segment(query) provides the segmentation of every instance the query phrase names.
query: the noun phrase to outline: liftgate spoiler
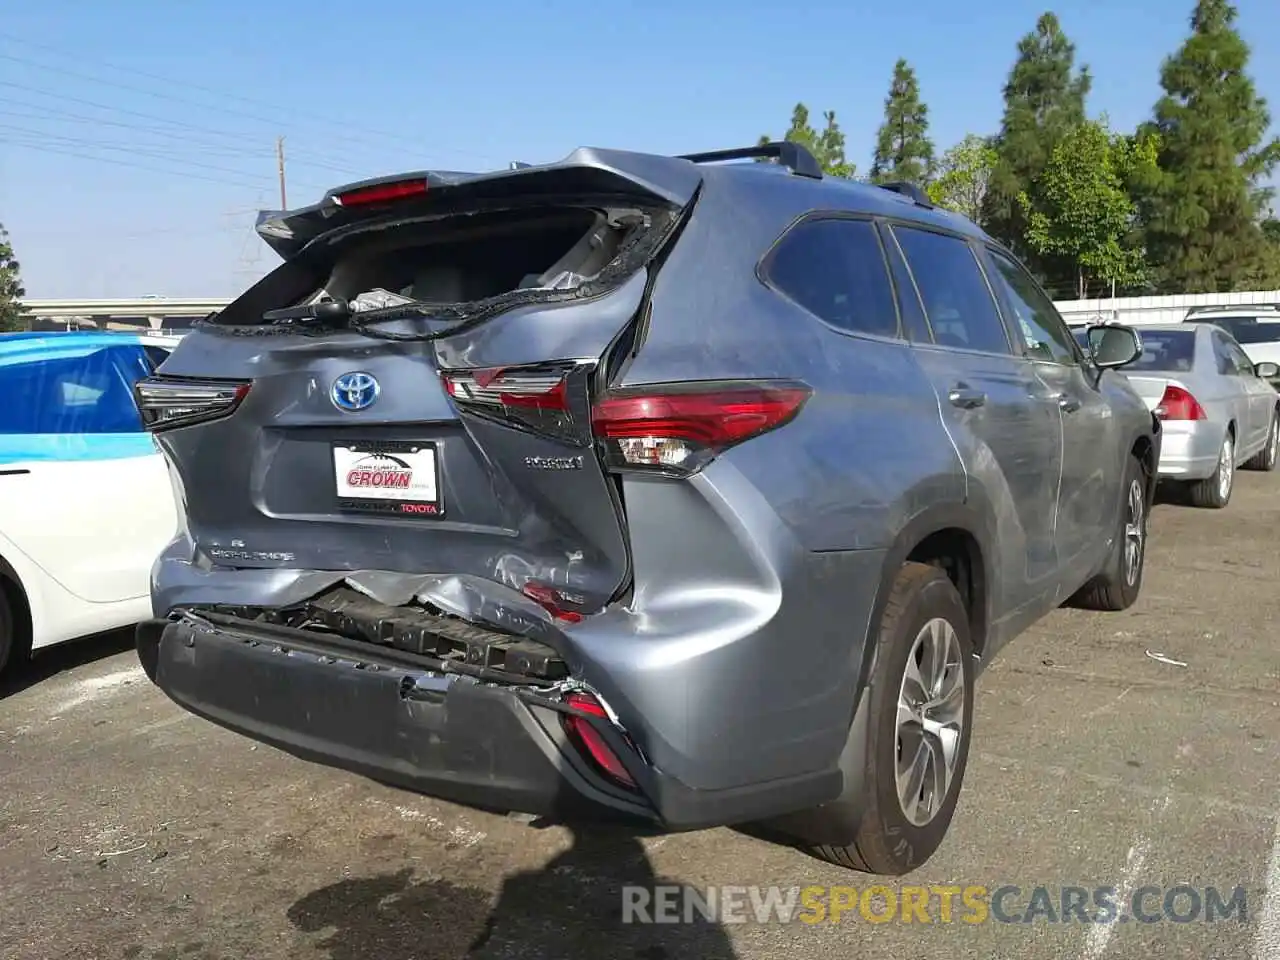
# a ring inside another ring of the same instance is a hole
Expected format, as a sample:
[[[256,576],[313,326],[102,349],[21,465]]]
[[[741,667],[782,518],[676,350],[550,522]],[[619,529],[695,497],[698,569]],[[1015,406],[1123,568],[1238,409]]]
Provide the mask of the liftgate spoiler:
[[[542,197],[553,203],[573,195],[611,195],[682,208],[691,201],[703,179],[698,164],[732,160],[775,160],[795,175],[820,179],[823,173],[815,158],[804,147],[787,142],[677,156],[668,156],[594,148],[579,148],[560,161],[544,164],[512,163],[508,170],[479,173],[444,171],[422,171],[364,180],[332,189],[316,204],[291,210],[260,212],[254,229],[281,258],[289,260],[315,238],[387,210],[389,204],[400,202],[430,203],[429,209],[444,213],[464,211],[517,199],[525,201]]]

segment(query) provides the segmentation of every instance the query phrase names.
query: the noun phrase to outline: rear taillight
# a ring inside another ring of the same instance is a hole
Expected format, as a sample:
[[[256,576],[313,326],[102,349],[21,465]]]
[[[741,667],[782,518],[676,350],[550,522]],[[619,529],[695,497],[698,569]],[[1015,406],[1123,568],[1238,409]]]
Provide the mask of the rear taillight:
[[[585,376],[586,368],[576,364],[546,365],[449,371],[441,374],[447,392],[460,407],[470,412],[500,420],[560,440],[581,444],[589,443],[590,435],[586,426],[587,412],[584,398],[577,417],[572,392],[575,373]],[[585,386],[580,392],[585,399]]]
[[[576,748],[592,762],[608,778],[629,789],[636,789],[636,782],[617,755],[589,721],[574,714],[563,714],[562,719],[563,727]],[[612,722],[606,710],[596,697],[588,693],[574,692],[564,696],[564,704],[607,723]]]
[[[250,382],[222,380],[193,380],[171,377],[153,377],[140,380],[135,384],[134,395],[145,428],[153,432],[220,419],[233,413],[250,390]]]
[[[1153,411],[1157,418],[1162,420],[1195,421],[1208,419],[1203,407],[1191,393],[1182,387],[1170,384],[1166,388],[1160,401]]]
[[[614,468],[643,470],[681,476],[697,471],[723,450],[779,427],[795,417],[812,393],[806,385],[790,382],[707,382],[626,389],[609,393],[593,406],[592,421],[595,436],[604,444],[607,463]]]
[[[425,196],[429,190],[425,179],[413,179],[358,187],[333,195],[333,201],[341,207],[363,206],[379,204]]]

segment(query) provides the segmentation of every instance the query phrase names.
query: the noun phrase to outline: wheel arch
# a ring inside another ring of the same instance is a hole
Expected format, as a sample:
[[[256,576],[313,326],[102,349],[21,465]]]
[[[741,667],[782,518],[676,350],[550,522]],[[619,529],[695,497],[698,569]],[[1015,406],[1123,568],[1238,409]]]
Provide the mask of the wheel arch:
[[[860,671],[858,689],[861,694],[869,675],[876,646],[876,633],[897,573],[905,563],[914,561],[935,565],[944,571],[956,586],[968,612],[971,640],[975,652],[980,656],[985,653],[992,618],[994,571],[994,551],[990,546],[992,541],[978,512],[971,506],[964,504],[945,504],[923,509],[902,526],[885,555],[872,611]]]

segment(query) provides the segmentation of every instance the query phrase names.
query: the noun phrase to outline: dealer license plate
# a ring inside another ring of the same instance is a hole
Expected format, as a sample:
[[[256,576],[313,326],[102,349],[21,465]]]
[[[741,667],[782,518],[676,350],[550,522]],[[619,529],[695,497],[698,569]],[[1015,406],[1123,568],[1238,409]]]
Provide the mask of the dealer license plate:
[[[340,510],[392,514],[401,516],[440,517],[443,513],[443,503],[440,495],[437,450],[435,444],[427,442],[381,442],[366,444],[333,444],[333,455],[337,501]]]

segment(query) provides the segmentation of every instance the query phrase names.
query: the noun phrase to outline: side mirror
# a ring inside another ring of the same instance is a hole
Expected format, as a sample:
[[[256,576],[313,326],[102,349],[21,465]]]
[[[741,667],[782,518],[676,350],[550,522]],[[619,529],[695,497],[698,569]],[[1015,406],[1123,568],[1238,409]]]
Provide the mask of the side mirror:
[[[1137,331],[1130,327],[1112,324],[1090,326],[1087,330],[1087,336],[1094,364],[1100,368],[1119,368],[1131,363],[1140,357],[1143,349],[1141,339]]]
[[[1260,378],[1270,380],[1280,377],[1280,366],[1275,363],[1263,361],[1254,366],[1255,374]]]

